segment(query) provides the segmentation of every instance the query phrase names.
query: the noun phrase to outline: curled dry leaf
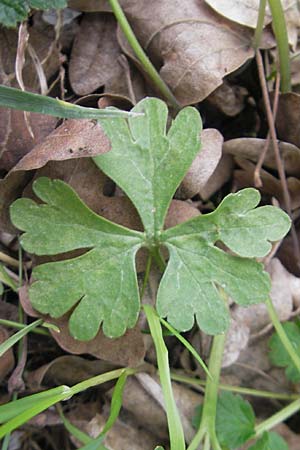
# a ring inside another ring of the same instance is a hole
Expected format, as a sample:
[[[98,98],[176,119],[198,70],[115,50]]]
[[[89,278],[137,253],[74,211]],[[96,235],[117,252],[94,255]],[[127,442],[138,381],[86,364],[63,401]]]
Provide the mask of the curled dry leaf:
[[[285,321],[290,318],[293,310],[293,291],[291,285],[291,274],[284,268],[279,259],[273,257],[267,269],[271,277],[272,286],[270,295],[278,316],[281,321]],[[251,334],[254,334],[260,331],[271,322],[265,304],[260,304],[256,305],[252,305],[247,308],[243,308],[236,306],[233,311],[232,316],[235,320],[241,324],[243,324],[250,329]]]
[[[209,179],[215,170],[219,162],[222,155],[222,150],[223,138],[220,132],[215,129],[204,129],[201,135],[201,141],[202,145],[200,151],[194,160],[179,188],[176,195],[182,198],[191,198],[203,190],[205,190],[205,187]]]
[[[235,70],[253,56],[253,50],[251,49],[252,33],[249,29],[228,21],[216,13],[202,0],[190,0],[180,1],[156,0],[151,2],[144,0],[137,2],[125,0],[122,5],[137,37],[155,64],[161,65],[160,74],[169,86],[178,100],[183,105],[194,104],[204,99],[221,84],[223,77]]]
[[[101,359],[117,364],[132,367],[136,366],[142,362],[145,350],[144,349],[143,337],[140,331],[136,328],[127,331],[121,338],[115,339],[109,339],[100,331],[93,340],[86,342],[75,340],[70,334],[68,328],[68,323],[69,317],[66,315],[58,319],[50,319],[46,316],[44,316],[34,310],[31,305],[28,296],[27,286],[23,286],[19,291],[19,297],[23,308],[28,315],[35,317],[41,317],[48,321],[48,320],[59,328],[60,332],[50,330],[53,337],[61,348],[70,353],[78,355],[83,354],[89,354]]]
[[[257,25],[258,14],[260,2],[259,0],[205,0],[208,5],[209,5],[217,12],[228,19],[251,28],[255,29]],[[297,2],[294,0],[282,0],[282,6],[285,14],[290,44],[294,46],[297,41],[297,28],[299,25],[299,11],[297,7]],[[269,8],[267,4],[264,23],[266,25],[272,22],[272,16]]]
[[[223,145],[223,153],[235,156],[249,159],[254,162],[257,162],[264,148],[267,139],[249,138],[238,138],[236,139],[228,140]],[[282,158],[286,174],[291,175],[300,175],[300,148],[290,143],[286,142],[280,141],[279,146],[280,153]],[[273,170],[277,170],[277,166],[274,153],[272,141],[270,142],[264,161],[264,166]]]
[[[37,145],[15,166],[13,170],[30,170],[42,167],[49,161],[59,161],[84,157],[90,157],[105,153],[111,149],[110,141],[104,133],[100,125],[97,121],[93,121],[84,119],[80,120],[71,119],[66,121],[45,138],[42,142]]]

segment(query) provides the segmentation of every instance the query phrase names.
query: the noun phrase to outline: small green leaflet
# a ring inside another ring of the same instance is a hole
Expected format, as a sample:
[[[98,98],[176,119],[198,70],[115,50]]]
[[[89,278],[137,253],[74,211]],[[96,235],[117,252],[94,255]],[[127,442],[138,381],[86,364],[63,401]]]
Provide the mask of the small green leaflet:
[[[229,392],[224,392],[219,396],[217,405],[216,426],[217,437],[221,445],[228,449],[233,450],[238,448],[244,444],[250,438],[255,435],[255,416],[252,407],[249,402],[245,401],[241,396],[233,394]],[[193,419],[193,427],[198,428],[201,420],[202,410],[202,406],[196,408],[196,413]]]
[[[277,366],[282,367],[286,367],[285,373],[288,379],[295,383],[300,382],[300,375],[298,370],[287,352],[283,346],[280,339],[275,332],[270,339],[269,342],[270,351],[269,356],[271,363]],[[290,341],[293,345],[298,354],[300,353],[300,322],[287,322],[282,325]]]
[[[20,0],[0,0],[0,23],[7,27],[16,27],[17,23],[22,21],[26,19],[30,9],[41,9],[45,10],[50,9],[58,9],[63,8],[67,6],[67,0],[26,0],[28,1]]]
[[[289,450],[289,448],[286,442],[281,436],[274,432],[264,432],[262,437],[253,445],[248,449],[251,450]]]
[[[256,207],[260,199],[259,193],[251,188],[228,195],[213,213],[201,216],[168,230],[163,230],[164,220],[173,195],[198,151],[200,143],[201,119],[196,109],[188,107],[181,111],[166,132],[167,108],[161,100],[148,98],[141,101],[132,111],[143,115],[102,120],[101,124],[112,143],[112,151],[94,158],[97,165],[121,187],[137,208],[145,228],[144,234],[118,226],[98,216],[86,207],[70,187],[58,180],[38,179],[34,184],[34,192],[45,204],[38,204],[28,199],[19,199],[11,206],[11,218],[16,227],[24,231],[21,241],[26,251],[40,255],[53,255],[75,250],[88,250],[83,255],[66,260],[40,265],[33,270],[34,281],[29,292],[31,302],[38,311],[59,317],[72,309],[70,329],[72,335],[81,341],[94,338],[102,323],[104,333],[111,338],[121,336],[127,328],[135,325],[140,307],[134,256],[141,246],[151,250],[164,246],[168,248],[170,257],[158,291],[157,308],[160,315],[168,318],[173,327],[183,332],[193,326],[195,316],[200,327],[210,335],[225,331],[228,325],[229,316],[219,291],[220,287],[239,304],[244,305],[261,302],[267,298],[270,288],[269,276],[263,271],[263,265],[250,258],[265,256],[271,248],[270,241],[281,239],[289,230],[290,220],[284,212],[272,206]],[[226,253],[215,245],[219,241],[223,242],[234,254]]]
[[[11,218],[18,228],[28,231],[20,238],[24,249],[39,255],[48,255],[61,253],[77,249],[90,249],[85,254],[73,259],[40,265],[33,270],[33,278],[37,280],[30,289],[30,298],[33,306],[39,311],[52,317],[60,317],[76,305],[70,319],[70,330],[73,336],[80,340],[90,340],[96,335],[102,322],[104,333],[111,337],[121,336],[129,328],[135,325],[139,311],[139,298],[135,267],[135,254],[142,243],[142,234],[116,225],[98,216],[83,204],[73,190],[66,184],[58,180],[53,181],[47,178],[39,178],[34,185],[34,193],[47,204],[41,206],[28,199],[19,199],[11,207]]]
[[[197,110],[191,107],[184,108],[177,116],[166,134],[168,110],[164,102],[149,98],[141,101],[131,111],[145,114],[126,121],[123,117],[111,120],[100,120],[101,125],[112,143],[112,151],[94,158],[97,165],[124,190],[135,206],[138,211],[149,239],[154,238],[158,240],[162,231],[166,214],[172,198],[175,192],[199,150],[200,146],[200,133],[202,129],[201,119]]]
[[[237,193],[228,195],[213,213],[197,217],[164,232],[162,238],[170,253],[170,259],[159,288],[157,299],[157,305],[158,313],[163,317],[167,316],[174,327],[182,331],[190,329],[194,322],[194,314],[200,328],[208,334],[216,334],[227,330],[229,319],[227,309],[217,287],[220,287],[240,305],[247,305],[264,302],[270,291],[270,278],[263,270],[262,265],[253,260],[245,257],[263,256],[267,254],[271,247],[270,241],[277,240],[288,231],[290,224],[289,218],[280,210],[271,206],[260,207],[255,209],[260,199],[259,192],[249,187]],[[214,245],[218,241],[223,242],[231,250],[244,258],[234,256],[221,250]]]

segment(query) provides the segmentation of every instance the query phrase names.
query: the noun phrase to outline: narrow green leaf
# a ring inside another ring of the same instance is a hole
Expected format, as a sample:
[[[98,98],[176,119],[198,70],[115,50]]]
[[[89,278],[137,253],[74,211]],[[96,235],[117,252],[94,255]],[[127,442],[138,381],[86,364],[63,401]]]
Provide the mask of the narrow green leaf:
[[[66,7],[67,5],[67,0],[28,0],[31,7],[32,8],[45,10],[50,9],[61,9]]]
[[[248,449],[251,450],[289,450],[289,448],[286,442],[281,436],[274,432],[264,432],[262,437],[253,445]]]
[[[8,274],[5,269],[4,265],[0,264],[0,281],[11,288],[13,291],[17,292],[18,287],[16,283]]]
[[[67,431],[78,440],[83,444],[87,444],[93,441],[93,439],[87,434],[82,431],[74,425],[67,419],[63,413],[62,409],[59,404],[57,407],[61,419]]]
[[[50,115],[63,118],[93,119],[122,117],[129,117],[132,113],[115,109],[100,109],[84,107],[66,102],[61,100],[37,94],[26,92],[13,88],[1,85],[0,88],[0,107],[10,108],[20,110]]]
[[[125,191],[138,210],[148,237],[158,236],[163,227],[168,207],[174,193],[199,150],[200,145],[201,119],[197,109],[189,107],[185,108],[177,115],[167,134],[166,129],[168,112],[165,103],[155,98],[147,98],[138,103],[132,111],[145,114],[141,117],[129,118],[128,124],[124,119],[114,119],[110,121],[101,121],[102,126],[112,143],[112,151],[94,158],[97,165]]]
[[[101,436],[105,436],[105,435],[112,427],[119,415],[122,406],[122,402],[123,394],[128,374],[124,371],[119,378],[115,386],[112,397],[110,413],[109,417],[100,435]]]
[[[163,317],[168,317],[168,321],[177,329],[181,331],[189,330],[193,326],[195,314],[199,327],[208,334],[217,334],[225,331],[229,323],[229,314],[217,287],[220,287],[239,304],[244,306],[265,301],[269,294],[270,288],[270,280],[268,274],[263,271],[263,266],[254,260],[245,257],[264,256],[271,247],[270,241],[282,238],[290,228],[290,220],[286,214],[278,208],[267,206],[252,210],[259,202],[259,193],[252,188],[228,195],[213,213],[197,217],[187,222],[165,231],[162,235],[162,240],[168,248],[170,256],[169,262],[159,287],[157,299],[157,307],[159,314]],[[225,252],[214,245],[217,241],[221,241],[242,258]]]
[[[55,388],[51,389],[35,394],[19,399],[13,402],[5,403],[7,404],[0,405],[0,423],[6,422],[18,415],[29,409],[43,400],[55,397],[58,395],[63,395],[71,389],[67,386],[60,386]]]
[[[0,357],[10,348],[20,340],[32,330],[42,324],[43,320],[39,319],[24,328],[18,332],[11,336],[4,342],[0,345]]]
[[[212,378],[210,373],[206,365],[200,356],[192,345],[173,327],[166,321],[163,318],[159,318],[160,322],[164,325],[165,328],[170,331],[170,333],[176,337],[187,349],[194,357],[199,363],[205,372],[208,376],[208,377]]]
[[[103,436],[99,436],[98,438],[94,439],[83,447],[82,447],[78,450],[109,450],[102,444],[103,438],[104,440]]]
[[[270,339],[269,342],[270,351],[269,356],[271,363],[277,366],[282,367],[286,367],[285,372],[288,379],[295,383],[300,382],[300,373],[282,344],[281,340],[276,332],[274,333]],[[298,324],[291,322],[287,322],[282,325],[287,336],[294,347],[297,354],[300,354],[300,328]]]
[[[60,317],[76,305],[70,319],[70,332],[76,338],[82,340],[90,340],[96,335],[102,322],[104,333],[111,338],[123,335],[127,327],[131,328],[135,325],[139,311],[139,295],[135,265],[135,254],[142,244],[143,240],[141,233],[114,224],[93,213],[79,198],[71,188],[60,180],[51,180],[47,178],[40,178],[34,184],[33,188],[37,196],[47,204],[39,205],[28,199],[19,199],[11,206],[11,217],[14,224],[26,232],[21,239],[22,246],[28,251],[38,254],[55,254],[77,249],[89,249],[86,253],[72,259],[40,265],[34,269],[33,274],[35,281],[29,290],[30,300],[35,309],[52,317]]]

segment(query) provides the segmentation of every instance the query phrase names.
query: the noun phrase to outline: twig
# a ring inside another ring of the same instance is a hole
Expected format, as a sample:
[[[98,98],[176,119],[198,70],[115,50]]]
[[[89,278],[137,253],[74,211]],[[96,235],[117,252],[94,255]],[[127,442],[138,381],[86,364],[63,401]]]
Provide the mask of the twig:
[[[277,168],[283,191],[284,202],[285,204],[285,208],[291,218],[292,216],[292,212],[290,196],[289,192],[283,164],[280,154],[274,122],[274,118],[272,112],[267,86],[265,78],[262,58],[260,53],[257,49],[256,54],[256,58],[259,76],[263,97],[266,113],[269,129],[270,134],[273,145],[274,152]],[[300,267],[300,251],[299,244],[295,227],[292,221],[291,232],[292,238],[297,260],[298,267]]]

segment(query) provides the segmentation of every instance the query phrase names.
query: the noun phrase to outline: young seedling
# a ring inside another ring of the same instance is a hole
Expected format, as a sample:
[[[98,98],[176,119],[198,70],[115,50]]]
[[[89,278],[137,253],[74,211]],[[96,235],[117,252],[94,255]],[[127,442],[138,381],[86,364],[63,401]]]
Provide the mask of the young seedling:
[[[261,195],[252,187],[227,196],[213,213],[197,217],[165,231],[164,222],[172,197],[200,148],[201,119],[196,109],[188,106],[179,113],[167,132],[166,128],[168,112],[165,104],[158,99],[146,98],[136,105],[132,112],[142,114],[127,118],[117,117],[110,120],[100,119],[101,125],[111,141],[112,151],[93,159],[99,168],[119,185],[134,204],[142,220],[144,232],[135,231],[115,224],[97,215],[86,206],[69,186],[61,181],[39,178],[32,187],[43,204],[27,199],[19,199],[11,206],[11,218],[16,227],[24,231],[21,242],[26,251],[40,255],[52,255],[79,249],[88,249],[83,255],[58,262],[47,263],[36,267],[32,275],[34,281],[29,290],[30,301],[35,309],[52,317],[59,317],[72,309],[69,324],[71,335],[80,340],[90,340],[97,334],[101,325],[105,334],[110,337],[118,337],[135,324],[140,310],[140,302],[134,256],[141,247],[145,247],[164,272],[157,295],[156,314],[167,318],[171,325],[179,331],[187,331],[193,326],[195,318],[200,328],[208,334],[224,334],[216,338],[217,357],[213,369],[217,375],[208,391],[216,404],[218,385],[217,381],[224,338],[229,322],[229,315],[224,297],[230,296],[237,303],[244,306],[266,301],[270,290],[270,280],[268,275],[254,258],[264,256],[271,250],[271,242],[281,239],[289,230],[291,220],[282,210],[272,206],[257,207]],[[162,348],[158,329],[160,325],[150,310],[151,333],[157,333],[157,349]],[[181,431],[178,438],[171,439],[171,450],[182,450],[185,446]],[[206,413],[211,417],[203,431],[212,433],[214,411]],[[166,247],[170,255],[166,268],[160,252],[161,247]],[[164,386],[169,390],[169,379],[166,374],[166,359],[164,355]],[[226,252],[217,246],[217,242],[222,242],[231,252]],[[215,448],[219,448],[216,440]]]

